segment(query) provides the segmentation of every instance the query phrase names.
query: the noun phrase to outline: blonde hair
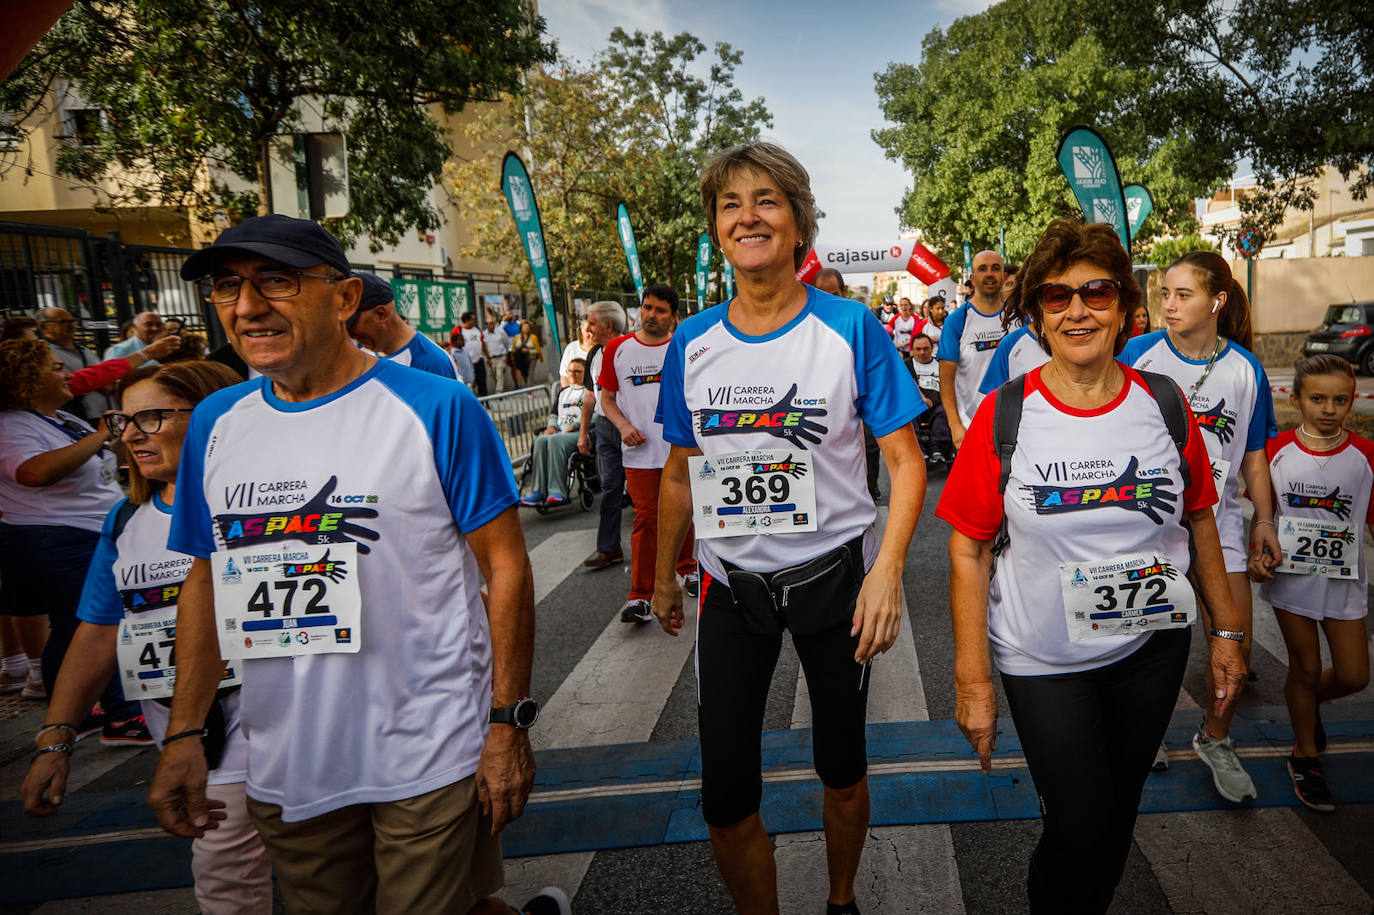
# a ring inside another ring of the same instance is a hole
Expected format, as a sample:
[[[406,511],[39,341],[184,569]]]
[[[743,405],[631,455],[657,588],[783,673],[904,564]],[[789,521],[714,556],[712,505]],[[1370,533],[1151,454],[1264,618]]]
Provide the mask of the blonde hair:
[[[700,176],[699,187],[711,242],[719,251],[720,243],[716,227],[716,205],[718,196],[728,183],[742,172],[751,171],[766,173],[779,185],[779,189],[788,199],[803,243],[793,250],[794,268],[799,269],[814,243],[818,227],[816,204],[810,185],[808,172],[794,156],[776,144],[756,140],[730,148],[713,157]]]

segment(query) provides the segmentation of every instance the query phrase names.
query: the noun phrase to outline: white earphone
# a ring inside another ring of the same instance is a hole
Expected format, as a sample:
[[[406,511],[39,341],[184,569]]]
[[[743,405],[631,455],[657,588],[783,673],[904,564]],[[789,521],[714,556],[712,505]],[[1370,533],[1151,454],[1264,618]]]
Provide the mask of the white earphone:
[[[1214,301],[1214,305],[1212,311],[1211,309],[1211,314],[1215,314],[1219,309],[1221,307],[1222,301],[1221,297],[1218,296]]]

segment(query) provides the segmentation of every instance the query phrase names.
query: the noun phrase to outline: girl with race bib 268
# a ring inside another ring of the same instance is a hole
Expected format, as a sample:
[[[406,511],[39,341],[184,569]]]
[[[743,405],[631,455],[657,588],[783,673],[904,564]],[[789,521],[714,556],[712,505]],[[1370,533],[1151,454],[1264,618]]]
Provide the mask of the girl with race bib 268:
[[[1287,648],[1289,664],[1285,692],[1295,743],[1287,764],[1297,797],[1308,807],[1325,813],[1335,810],[1333,796],[1326,783],[1321,757],[1327,746],[1318,704],[1356,693],[1368,685],[1370,670],[1366,624],[1368,573],[1363,547],[1363,529],[1374,521],[1370,493],[1374,482],[1374,443],[1343,428],[1356,396],[1354,371],[1348,362],[1327,353],[1298,360],[1290,401],[1300,411],[1301,423],[1268,443],[1269,466],[1277,507],[1275,519],[1284,555],[1278,564],[1259,556],[1251,559],[1250,578],[1262,582],[1260,596],[1273,606]],[[1333,666],[1323,670],[1319,630],[1326,635]]]

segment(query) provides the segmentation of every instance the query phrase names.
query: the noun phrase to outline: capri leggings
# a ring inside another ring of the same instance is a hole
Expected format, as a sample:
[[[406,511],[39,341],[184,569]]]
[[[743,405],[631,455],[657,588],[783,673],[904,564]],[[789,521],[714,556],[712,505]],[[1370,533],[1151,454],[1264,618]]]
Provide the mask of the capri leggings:
[[[764,714],[771,681],[782,643],[782,636],[757,635],[746,626],[725,583],[702,572],[696,655],[699,727],[703,767],[702,801],[705,820],[711,827],[726,828],[758,812],[762,795],[761,740]],[[806,678],[813,714],[813,764],[824,786],[839,790],[854,785],[866,774],[865,720],[868,685],[866,666],[853,661],[859,637],[850,635],[851,624],[846,620],[820,633],[792,637]]]

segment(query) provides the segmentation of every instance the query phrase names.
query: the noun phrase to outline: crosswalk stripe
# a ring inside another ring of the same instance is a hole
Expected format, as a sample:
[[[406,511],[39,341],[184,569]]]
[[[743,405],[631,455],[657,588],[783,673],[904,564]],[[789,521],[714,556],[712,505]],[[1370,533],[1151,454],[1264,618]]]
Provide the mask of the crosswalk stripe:
[[[897,901],[903,899],[933,901],[941,912],[962,913],[964,908],[949,824],[871,827],[856,880],[861,908],[879,906],[886,912],[920,911]],[[880,655],[871,666],[867,719],[871,722],[920,721],[930,720],[912,628],[914,617],[903,589],[902,601],[905,612],[897,640],[885,655]],[[776,836],[775,842],[781,910],[809,913],[828,892],[828,879],[821,863],[824,859],[823,832]],[[810,727],[811,713],[804,673],[799,673],[791,727]],[[889,508],[879,506],[875,526],[879,533],[884,532]],[[870,764],[870,774],[877,774],[886,767]],[[911,872],[919,874],[918,885],[912,885]],[[773,774],[765,774],[765,783],[777,780]],[[920,868],[903,867],[919,860]]]

